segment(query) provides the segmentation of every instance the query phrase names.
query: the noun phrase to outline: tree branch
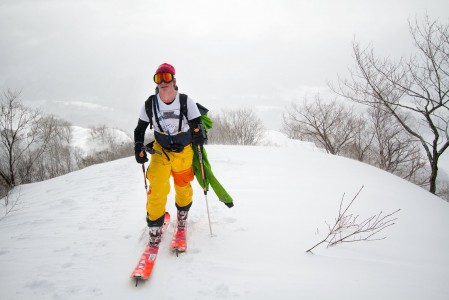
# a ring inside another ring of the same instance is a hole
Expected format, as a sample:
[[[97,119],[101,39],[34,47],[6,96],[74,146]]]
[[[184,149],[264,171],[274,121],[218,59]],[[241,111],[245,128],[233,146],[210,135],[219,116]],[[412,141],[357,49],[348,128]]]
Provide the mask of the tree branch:
[[[392,217],[401,210],[399,209],[384,216],[382,210],[381,212],[362,221],[359,221],[359,215],[347,214],[349,209],[364,187],[363,185],[355,196],[345,208],[343,208],[344,194],[341,200],[338,215],[332,228],[326,221],[329,231],[326,237],[321,241],[306,251],[313,254],[312,250],[322,244],[327,243],[327,247],[329,247],[348,242],[367,241],[373,241],[385,239],[386,237],[375,238],[373,237],[383,230],[395,224],[396,218]]]

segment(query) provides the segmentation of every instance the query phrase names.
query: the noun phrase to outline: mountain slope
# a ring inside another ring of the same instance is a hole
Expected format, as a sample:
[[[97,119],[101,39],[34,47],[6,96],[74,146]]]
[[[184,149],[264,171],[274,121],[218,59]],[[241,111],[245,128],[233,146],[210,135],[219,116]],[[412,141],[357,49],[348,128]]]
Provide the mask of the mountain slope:
[[[235,208],[229,209],[218,201],[212,191],[208,193],[214,237],[210,237],[204,198],[198,183],[194,183],[195,196],[189,220],[188,253],[177,257],[168,252],[168,246],[173,227],[169,227],[161,246],[160,253],[152,278],[138,287],[128,278],[147,240],[145,217],[145,194],[142,170],[132,157],[91,167],[44,182],[21,186],[18,209],[0,221],[0,292],[3,299],[215,299],[446,299],[449,294],[449,255],[449,204],[414,185],[385,172],[355,161],[325,154],[309,145],[296,145],[281,147],[207,146],[208,154],[217,177],[235,199]],[[363,184],[363,189],[350,211],[363,218],[382,212],[387,213],[400,208],[397,223],[380,234],[389,237],[383,241],[350,243],[327,249],[322,246],[311,255],[304,252],[325,237],[327,225],[336,217],[343,192],[348,203]],[[167,206],[168,212],[176,215],[172,193]]]

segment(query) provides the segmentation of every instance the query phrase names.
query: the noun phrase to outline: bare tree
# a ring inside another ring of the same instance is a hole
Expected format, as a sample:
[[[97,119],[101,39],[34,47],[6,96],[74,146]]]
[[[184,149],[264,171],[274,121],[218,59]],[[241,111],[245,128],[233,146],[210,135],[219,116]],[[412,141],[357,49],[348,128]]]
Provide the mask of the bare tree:
[[[384,109],[382,105],[374,105],[368,109],[369,115],[369,119],[372,129],[374,140],[372,147],[372,151],[373,159],[372,164],[382,169],[420,185],[424,185],[425,181],[417,176],[418,172],[424,169],[425,162],[421,154],[418,141],[408,134],[396,120],[392,114]],[[405,115],[403,118],[406,119]]]
[[[342,155],[355,159],[359,161],[368,163],[373,165],[372,152],[372,146],[374,138],[374,134],[371,129],[371,125],[363,115],[354,118],[355,125],[355,129],[353,133],[353,138],[351,142],[342,149]]]
[[[35,136],[33,143],[24,153],[23,157],[17,164],[17,172],[20,177],[21,183],[28,183],[45,180],[54,177],[49,175],[49,167],[52,160],[49,158],[48,153],[53,143],[58,142],[56,134],[58,129],[58,124],[57,119],[53,116],[47,116],[40,114],[38,119],[34,121],[28,134],[30,136]]]
[[[440,157],[449,146],[449,25],[433,21],[426,16],[421,25],[416,19],[414,23],[409,22],[409,29],[418,54],[408,59],[402,59],[398,62],[394,62],[388,59],[378,59],[371,46],[363,50],[358,43],[354,41],[353,48],[356,66],[349,79],[339,80],[339,86],[333,89],[339,94],[353,101],[371,106],[382,105],[384,109],[394,116],[402,127],[406,131],[420,142],[427,156],[431,171],[429,178],[429,191],[435,194],[437,187],[438,162]]]
[[[114,129],[110,128],[103,124],[103,125],[96,126],[90,127],[91,131],[90,130],[91,139],[99,141],[103,144],[108,146],[113,147],[119,144],[119,141],[117,140],[117,136],[114,132]]]
[[[132,155],[132,142],[117,138],[117,130],[101,126],[92,130],[92,139],[102,148],[85,156],[80,149],[71,147],[71,124],[51,115],[45,115],[22,104],[19,91],[8,90],[1,94],[0,113],[0,196],[6,196],[11,189],[20,184],[44,180],[65,174],[74,170],[96,163],[104,162]]]
[[[76,146],[71,148],[72,157],[73,157],[76,167],[76,168],[81,169],[85,167],[83,160],[84,152],[80,147]]]
[[[217,116],[212,116],[213,122],[213,128],[209,130],[209,142],[213,144],[247,145],[254,145],[258,143],[263,136],[264,128],[263,123],[260,118],[258,118],[252,109],[242,108],[244,109],[230,110],[225,110]]]
[[[4,185],[10,188],[14,187],[16,184],[20,184],[22,180],[16,176],[20,167],[23,173],[27,173],[27,166],[32,165],[37,158],[42,154],[42,150],[37,147],[37,142],[44,143],[45,146],[47,141],[42,141],[39,132],[35,125],[41,116],[39,112],[26,107],[19,101],[20,92],[8,90],[1,95],[0,114],[0,135],[2,145],[0,155],[1,159],[0,168],[0,177]]]
[[[38,174],[35,179],[38,180],[42,180],[51,178],[71,172],[77,169],[72,153],[71,144],[70,146],[72,132],[70,123],[66,121],[58,119],[53,116],[48,116],[41,119],[42,126],[47,128],[47,130],[51,136],[49,143],[45,151],[40,160],[39,166],[37,168]]]
[[[425,182],[420,175],[425,165],[416,139],[407,134],[393,116],[380,105],[375,105],[362,114],[355,114],[353,108],[349,108],[335,100],[325,103],[317,96],[313,102],[306,101],[300,106],[293,104],[284,116],[284,125],[291,138],[292,134],[297,138],[314,142],[326,149],[328,153],[346,156],[368,163],[423,186]]]
[[[73,170],[72,166],[73,162],[70,152],[70,141],[71,135],[69,123],[60,120],[53,116],[48,116],[41,114],[38,110],[34,110],[23,105],[19,98],[21,92],[8,90],[2,94],[0,121],[1,141],[2,146],[0,152],[1,161],[0,166],[0,181],[3,188],[3,194],[10,189],[19,184],[44,180],[67,173]]]
[[[445,182],[446,183],[443,183],[437,194],[440,197],[444,199],[449,202],[449,183]]]
[[[288,133],[295,135],[300,138],[309,141],[314,142],[321,146],[329,153],[334,154],[338,154],[349,144],[354,141],[357,124],[353,111],[335,100],[325,104],[317,94],[313,102],[308,102],[306,97],[302,105],[296,105],[294,102],[284,115],[284,127]]]

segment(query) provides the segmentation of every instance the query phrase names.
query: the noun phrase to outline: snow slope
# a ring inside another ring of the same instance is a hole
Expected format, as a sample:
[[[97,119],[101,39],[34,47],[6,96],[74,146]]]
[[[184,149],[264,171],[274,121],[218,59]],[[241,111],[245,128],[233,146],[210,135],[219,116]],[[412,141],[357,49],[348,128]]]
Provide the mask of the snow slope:
[[[173,227],[169,227],[163,241],[152,279],[136,287],[129,277],[147,240],[145,217],[145,192],[141,168],[132,157],[94,166],[47,181],[22,186],[15,191],[20,197],[16,210],[0,221],[0,299],[16,300],[21,299],[310,299],[449,299],[449,203],[406,181],[368,165],[344,158],[328,155],[308,144],[287,144],[280,147],[206,146],[216,176],[234,197],[235,207],[230,209],[218,201],[212,191],[208,194],[214,237],[210,237],[204,197],[198,183],[194,183],[195,196],[189,220],[188,252],[178,257],[169,253],[168,246]],[[382,241],[349,243],[330,248],[320,246],[312,254],[304,252],[325,237],[327,223],[334,221],[343,193],[349,202],[364,184],[364,188],[350,211],[364,218],[382,211],[386,214],[400,208],[396,224],[382,232],[388,238]],[[174,216],[175,210],[172,193],[166,209]]]

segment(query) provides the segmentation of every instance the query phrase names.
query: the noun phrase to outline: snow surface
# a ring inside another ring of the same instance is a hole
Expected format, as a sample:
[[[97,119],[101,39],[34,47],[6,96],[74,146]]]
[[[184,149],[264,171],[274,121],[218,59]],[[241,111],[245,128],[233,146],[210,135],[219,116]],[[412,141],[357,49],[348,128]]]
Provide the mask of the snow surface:
[[[129,277],[148,239],[145,218],[146,196],[141,168],[132,157],[94,166],[43,182],[19,186],[15,195],[20,195],[15,211],[0,220],[0,299],[109,299],[365,299],[449,299],[449,203],[406,181],[363,163],[327,154],[307,143],[290,142],[271,132],[272,146],[206,146],[215,174],[234,198],[235,206],[231,209],[220,203],[211,190],[208,195],[214,237],[210,236],[204,195],[197,182],[193,184],[195,193],[188,226],[188,252],[177,257],[167,250],[174,225],[169,227],[163,240],[152,278],[136,287]],[[365,218],[381,212],[387,213],[400,209],[396,223],[379,234],[388,238],[382,241],[349,243],[330,248],[320,246],[311,254],[305,251],[326,237],[327,222],[332,223],[337,214],[342,195],[348,203],[363,184],[363,190],[349,211]],[[172,193],[166,209],[174,216],[176,212]]]

